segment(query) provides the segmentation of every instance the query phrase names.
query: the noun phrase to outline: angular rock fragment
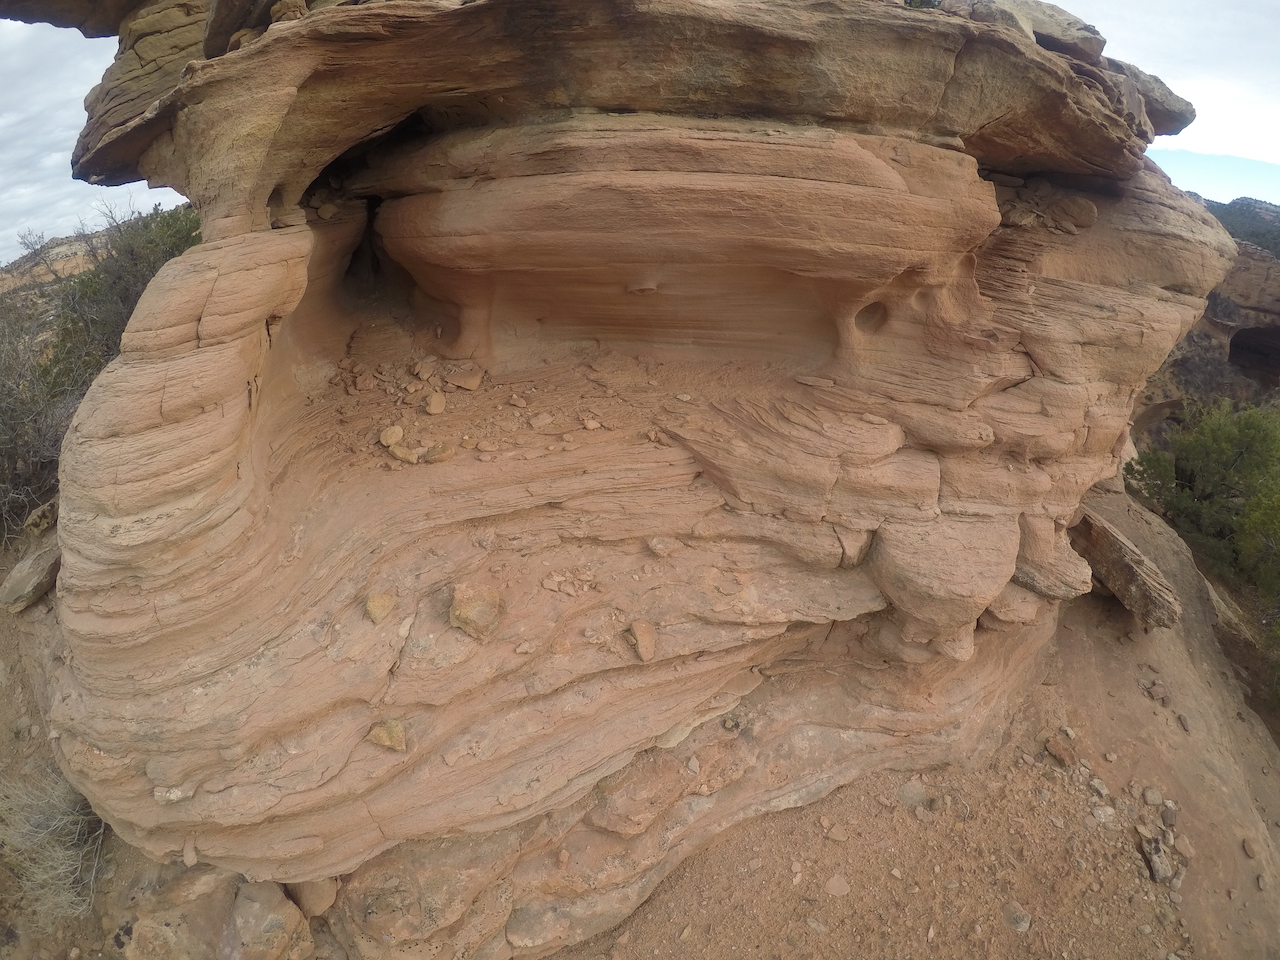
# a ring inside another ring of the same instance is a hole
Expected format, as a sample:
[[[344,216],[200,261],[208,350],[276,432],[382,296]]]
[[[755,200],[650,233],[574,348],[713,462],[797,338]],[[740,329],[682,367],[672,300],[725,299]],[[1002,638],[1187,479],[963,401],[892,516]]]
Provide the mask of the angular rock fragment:
[[[1143,837],[1141,841],[1141,849],[1143,856],[1147,863],[1152,880],[1157,883],[1167,883],[1174,877],[1174,869],[1167,853],[1161,840],[1155,837],[1149,838]]]
[[[382,622],[394,607],[396,599],[395,592],[380,592],[369,595],[365,602],[365,611],[369,619],[376,625]]]
[[[27,551],[0,584],[0,605],[10,614],[19,613],[33,604],[54,587],[61,564],[61,550],[55,528],[46,531],[30,545]]]
[[[655,655],[657,648],[657,631],[652,623],[644,619],[634,621],[631,626],[631,631],[637,654],[642,662],[649,662]]]
[[[489,639],[499,622],[502,612],[502,599],[494,588],[484,585],[463,582],[453,586],[453,597],[449,612],[449,624],[462,630],[475,639],[483,641]]]
[[[1078,525],[1072,528],[1072,543],[1089,562],[1095,574],[1135,616],[1148,625],[1170,627],[1178,623],[1182,615],[1182,606],[1173,589],[1156,566],[1113,526],[1097,513],[1085,507]]]
[[[374,725],[366,735],[365,739],[372,743],[382,746],[399,753],[407,752],[407,736],[402,724],[397,720],[384,720]]]

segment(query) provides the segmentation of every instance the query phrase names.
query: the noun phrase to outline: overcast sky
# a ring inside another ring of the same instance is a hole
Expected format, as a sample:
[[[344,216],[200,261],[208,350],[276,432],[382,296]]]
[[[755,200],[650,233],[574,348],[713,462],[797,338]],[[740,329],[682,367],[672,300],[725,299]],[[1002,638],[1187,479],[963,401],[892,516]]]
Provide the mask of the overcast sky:
[[[1184,134],[1173,138],[1159,138],[1152,153],[1181,187],[1224,202],[1244,194],[1280,204],[1280,0],[1066,0],[1064,7],[1099,28],[1109,41],[1106,53],[1161,76],[1175,91],[1196,103],[1199,118]],[[92,227],[101,224],[97,209],[107,203],[122,212],[148,210],[157,202],[169,207],[182,199],[171,191],[149,191],[142,184],[118,188],[96,188],[70,179],[69,156],[84,119],[82,102],[115,53],[115,39],[85,40],[78,32],[0,21],[0,264],[21,255],[18,233],[30,229],[51,237],[71,234],[82,220]],[[1253,162],[1223,161],[1200,155],[1229,155]]]

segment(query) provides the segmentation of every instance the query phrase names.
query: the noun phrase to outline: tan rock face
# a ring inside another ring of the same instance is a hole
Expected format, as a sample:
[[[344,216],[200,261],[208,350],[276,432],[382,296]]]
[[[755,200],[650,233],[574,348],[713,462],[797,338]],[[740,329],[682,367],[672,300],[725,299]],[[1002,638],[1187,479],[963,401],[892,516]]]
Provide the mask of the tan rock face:
[[[206,242],[165,267],[139,305],[117,359],[86,396],[63,450],[60,607],[68,654],[48,680],[67,773],[122,835],[160,857],[189,857],[291,884],[349,874],[325,918],[353,956],[540,956],[623,918],[681,858],[739,819],[813,799],[875,766],[929,764],[968,754],[1036,666],[1061,600],[1088,589],[1091,575],[1065,535],[1085,489],[1115,473],[1136,391],[1198,314],[1235,250],[1213,221],[1140,158],[1151,127],[1124,105],[1136,88],[1081,47],[1088,63],[1048,49],[1043,29],[876,3],[393,2],[310,10],[217,59],[187,66],[174,90],[126,121],[90,117],[79,170],[113,180],[144,174],[189,192],[204,217]]]
[[[1221,397],[1261,405],[1280,383],[1280,263],[1271,253],[1247,242],[1240,242],[1239,253],[1225,279],[1209,294],[1207,310],[1149,381],[1135,412],[1135,434],[1140,435],[1156,428],[1169,415],[1189,403],[1211,403]]]

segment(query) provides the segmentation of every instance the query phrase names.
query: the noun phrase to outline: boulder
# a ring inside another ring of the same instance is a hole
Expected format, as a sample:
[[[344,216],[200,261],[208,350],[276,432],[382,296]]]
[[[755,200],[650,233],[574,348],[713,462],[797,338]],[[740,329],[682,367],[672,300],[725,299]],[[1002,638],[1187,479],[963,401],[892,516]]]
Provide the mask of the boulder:
[[[1078,524],[1072,528],[1072,542],[1076,550],[1089,562],[1095,576],[1146,626],[1172,627],[1181,620],[1182,605],[1171,585],[1151,560],[1144,556],[1134,544],[1098,513],[1085,507]]]
[[[114,960],[251,960],[310,960],[314,953],[311,935],[305,918],[275,883],[248,883],[235,874],[205,864],[191,868],[154,866],[128,869],[126,877],[113,878],[99,904],[107,932],[103,955]]]
[[[32,541],[24,555],[12,569],[0,585],[0,605],[10,614],[19,613],[37,601],[54,587],[61,564],[61,549],[58,542],[57,531],[55,527],[45,531]]]

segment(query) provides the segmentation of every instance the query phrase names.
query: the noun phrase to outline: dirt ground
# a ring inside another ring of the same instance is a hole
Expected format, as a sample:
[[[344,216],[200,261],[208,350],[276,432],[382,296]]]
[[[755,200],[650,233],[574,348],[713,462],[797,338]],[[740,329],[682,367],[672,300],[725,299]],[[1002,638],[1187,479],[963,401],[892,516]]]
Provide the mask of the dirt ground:
[[[1063,605],[1056,642],[1042,685],[1031,692],[992,756],[917,775],[888,774],[856,782],[818,803],[744,824],[680,867],[635,914],[614,930],[560,954],[558,960],[639,960],[643,957],[786,958],[955,958],[1101,960],[1280,958],[1280,921],[1276,845],[1280,837],[1280,751],[1261,720],[1249,709],[1213,637],[1211,605],[1188,551],[1159,520],[1123,496],[1107,496],[1092,503],[1154,559],[1178,591],[1186,611],[1180,628],[1145,632],[1115,600],[1093,594]],[[1153,881],[1139,848],[1138,824],[1160,837],[1165,799],[1172,802],[1176,847],[1170,865],[1186,867],[1177,891]],[[1043,748],[1057,734],[1084,765],[1066,769]],[[1025,933],[1013,930],[1014,903],[1031,919]],[[1170,704],[1151,699],[1147,686],[1163,685]],[[1149,786],[1160,790],[1160,807],[1142,799]]]
[[[11,617],[0,611],[0,788],[5,781],[27,781],[41,774],[52,762],[45,727],[20,657],[19,638],[34,621],[53,617],[49,598],[45,598],[20,617]],[[44,922],[39,904],[24,903],[16,877],[7,867],[4,851],[0,848],[0,960],[63,960],[77,944],[82,949],[102,939],[98,924],[92,916],[72,921]],[[0,578],[7,574],[18,556],[0,553]]]
[[[1111,495],[1092,504],[1143,548],[1176,587],[1187,611],[1179,628],[1144,632],[1115,600],[1096,594],[1063,605],[1056,647],[1044,676],[987,754],[931,771],[886,773],[858,781],[815,804],[740,825],[677,869],[639,910],[617,928],[559,954],[557,960],[635,960],[652,957],[795,960],[1025,958],[1075,960],[1202,958],[1278,960],[1280,954],[1280,753],[1213,639],[1211,606],[1189,554],[1164,525],[1123,496]],[[27,620],[51,616],[38,610],[0,621],[0,772],[28,776],[48,759],[45,735],[17,657],[17,636]],[[93,917],[38,934],[10,876],[0,869],[0,960],[94,958],[103,944],[103,929]],[[1138,827],[1159,839],[1171,819],[1174,844],[1168,855],[1177,888],[1152,882]],[[109,866],[132,854],[116,844],[108,856]]]

